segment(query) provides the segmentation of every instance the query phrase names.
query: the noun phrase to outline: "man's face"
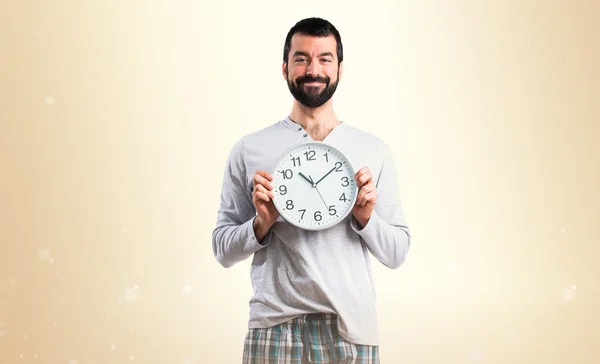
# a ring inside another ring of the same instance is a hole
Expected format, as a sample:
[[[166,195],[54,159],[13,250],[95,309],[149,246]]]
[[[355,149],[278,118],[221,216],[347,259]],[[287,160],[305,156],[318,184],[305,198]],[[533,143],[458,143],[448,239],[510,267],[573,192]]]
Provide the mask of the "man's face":
[[[283,64],[283,69],[290,91],[296,100],[307,107],[316,108],[321,106],[331,99],[336,90],[339,81],[340,73],[342,66],[338,67],[337,50],[337,44],[334,36],[324,37],[315,37],[296,33],[291,40],[291,46],[288,58],[288,62]]]

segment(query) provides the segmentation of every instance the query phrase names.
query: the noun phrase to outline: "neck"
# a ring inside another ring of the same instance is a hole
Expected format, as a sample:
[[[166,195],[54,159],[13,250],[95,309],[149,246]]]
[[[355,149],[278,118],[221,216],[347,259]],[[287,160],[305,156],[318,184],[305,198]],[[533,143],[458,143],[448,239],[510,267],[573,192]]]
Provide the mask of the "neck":
[[[337,118],[333,109],[331,100],[317,108],[309,108],[301,104],[295,99],[289,118],[306,129],[314,129],[315,127],[319,127],[328,129],[332,129],[341,123]]]

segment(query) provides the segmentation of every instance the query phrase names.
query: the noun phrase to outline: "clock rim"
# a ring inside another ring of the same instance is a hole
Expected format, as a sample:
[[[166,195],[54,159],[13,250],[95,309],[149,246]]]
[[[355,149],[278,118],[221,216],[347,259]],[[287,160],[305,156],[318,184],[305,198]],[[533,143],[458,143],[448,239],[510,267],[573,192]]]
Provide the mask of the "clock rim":
[[[356,192],[354,195],[350,206],[344,214],[340,216],[336,222],[325,225],[320,225],[308,227],[300,224],[287,218],[282,212],[275,202],[275,197],[272,201],[281,218],[282,218],[287,222],[301,229],[311,231],[322,231],[334,227],[344,220],[350,214],[357,199],[359,190],[355,180]],[[272,175],[276,176],[276,171],[277,167],[281,162],[290,152],[299,147],[314,144],[312,145],[324,146],[333,149],[344,157],[350,166],[353,177],[356,173],[356,169],[349,156],[337,147],[336,147],[331,144],[321,141],[308,141],[295,144],[285,150],[277,160]],[[276,196],[280,196],[277,193]]]

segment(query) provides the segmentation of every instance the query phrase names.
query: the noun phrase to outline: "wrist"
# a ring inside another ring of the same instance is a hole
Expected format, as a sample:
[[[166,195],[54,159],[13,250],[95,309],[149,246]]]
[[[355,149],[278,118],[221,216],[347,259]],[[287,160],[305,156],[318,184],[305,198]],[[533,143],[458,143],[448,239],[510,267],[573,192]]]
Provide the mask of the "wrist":
[[[365,227],[368,223],[369,222],[369,218],[363,219],[365,218],[358,218],[356,219],[361,229]]]
[[[254,220],[253,223],[253,228],[255,235],[256,238],[259,242],[260,243],[264,238],[267,234],[271,226],[271,225],[267,224],[260,216],[261,215],[257,215]]]

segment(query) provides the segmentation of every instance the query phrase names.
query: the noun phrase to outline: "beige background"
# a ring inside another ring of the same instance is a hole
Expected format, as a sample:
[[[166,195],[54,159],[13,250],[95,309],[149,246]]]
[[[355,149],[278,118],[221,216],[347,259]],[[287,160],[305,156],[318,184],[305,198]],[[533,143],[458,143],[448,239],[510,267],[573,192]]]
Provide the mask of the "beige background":
[[[112,363],[240,363],[250,295],[249,260],[229,269],[221,268],[212,255],[211,234],[215,221],[223,168],[230,147],[243,135],[276,122],[288,114],[292,100],[280,73],[283,42],[289,28],[303,17],[318,15],[331,20],[341,31],[345,48],[345,74],[335,98],[337,115],[348,123],[374,133],[391,144],[400,174],[402,195],[413,238],[408,261],[397,271],[376,264],[383,363],[600,363],[600,270],[597,262],[600,251],[600,145],[600,4],[596,1],[401,1],[397,2],[283,1],[28,1],[0,2],[0,363],[50,363],[73,364]]]

